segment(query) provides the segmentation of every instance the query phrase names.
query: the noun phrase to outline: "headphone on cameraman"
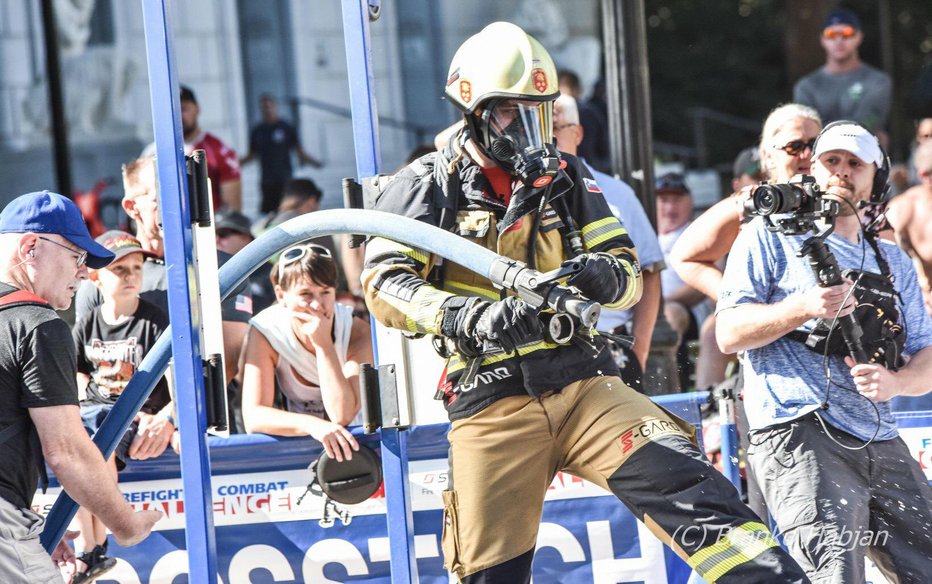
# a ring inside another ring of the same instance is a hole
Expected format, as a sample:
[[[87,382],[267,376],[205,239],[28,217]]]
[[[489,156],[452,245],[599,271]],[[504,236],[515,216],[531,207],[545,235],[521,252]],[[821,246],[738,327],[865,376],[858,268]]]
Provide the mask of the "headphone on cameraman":
[[[824,127],[816,138],[812,148],[813,155],[817,150],[819,139],[832,127],[844,125],[851,125],[859,127],[872,136],[876,142],[882,157],[882,164],[876,170],[871,188],[870,203],[879,204],[886,203],[890,187],[888,183],[891,165],[890,158],[875,135],[859,123],[851,120],[838,120],[828,124]]]

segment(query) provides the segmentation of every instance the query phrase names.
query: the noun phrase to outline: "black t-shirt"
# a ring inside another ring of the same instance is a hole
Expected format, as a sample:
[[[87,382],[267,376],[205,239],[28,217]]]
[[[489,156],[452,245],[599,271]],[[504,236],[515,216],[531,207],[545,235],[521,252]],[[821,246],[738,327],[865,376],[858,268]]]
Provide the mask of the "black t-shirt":
[[[169,315],[167,290],[168,284],[166,267],[163,260],[154,258],[147,258],[144,264],[142,284],[140,298],[159,308],[165,315]],[[253,314],[252,299],[247,280],[237,288],[235,292],[221,304],[222,321],[247,323]],[[93,309],[102,304],[103,298],[94,283],[86,279],[79,288],[75,300],[76,319],[80,319],[88,315]],[[233,256],[218,250],[218,265],[221,266]]]
[[[259,154],[262,174],[261,179],[263,183],[277,184],[286,182],[291,177],[293,172],[290,155],[291,151],[298,145],[297,135],[293,127],[285,121],[280,120],[273,124],[262,123],[253,128],[250,138],[250,150]]]
[[[23,429],[0,445],[0,496],[20,508],[29,508],[38,484],[38,473],[32,448],[38,446],[29,439],[35,432],[27,409],[32,408],[79,404],[75,374],[75,354],[66,323],[48,306],[25,305],[0,309],[0,430],[12,424],[23,424]],[[0,295],[17,290],[9,285],[0,283]]]
[[[135,313],[120,324],[110,325],[103,319],[100,307],[77,321],[72,330],[72,334],[77,357],[77,371],[88,375],[92,378],[87,390],[87,403],[114,404],[123,391],[145,356],[168,325],[167,316],[155,306],[141,299]],[[152,415],[161,410],[171,400],[166,380],[162,377],[143,406],[141,410]]]

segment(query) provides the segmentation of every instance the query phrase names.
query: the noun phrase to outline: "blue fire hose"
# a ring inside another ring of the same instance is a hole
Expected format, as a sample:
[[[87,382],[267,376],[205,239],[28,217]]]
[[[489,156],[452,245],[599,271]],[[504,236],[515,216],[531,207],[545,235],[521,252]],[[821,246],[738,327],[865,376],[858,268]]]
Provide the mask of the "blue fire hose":
[[[366,234],[384,237],[439,255],[491,280],[495,284],[514,291],[532,305],[551,308],[577,317],[586,326],[593,327],[598,318],[601,305],[578,297],[569,289],[560,285],[542,285],[541,274],[442,229],[411,219],[379,211],[341,209],[316,212],[292,219],[270,230],[248,245],[219,269],[220,295],[224,300],[257,269],[272,257],[292,245],[311,238],[337,234]],[[160,337],[140,365],[93,439],[105,458],[110,457],[128,427],[167,368],[171,353],[171,327]],[[78,504],[63,490],[49,514],[41,539],[43,545],[51,554],[77,510]]]

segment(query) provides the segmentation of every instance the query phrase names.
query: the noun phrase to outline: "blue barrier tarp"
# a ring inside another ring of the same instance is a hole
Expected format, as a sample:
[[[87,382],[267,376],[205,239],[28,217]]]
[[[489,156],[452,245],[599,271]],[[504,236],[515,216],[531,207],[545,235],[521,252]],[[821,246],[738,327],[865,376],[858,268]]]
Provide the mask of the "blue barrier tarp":
[[[309,477],[306,466],[322,452],[318,443],[308,438],[281,438],[262,435],[237,435],[226,439],[210,438],[214,521],[216,526],[219,573],[224,583],[358,582],[389,583],[389,556],[383,492],[361,505],[325,510],[322,498],[304,493]],[[624,506],[602,489],[569,475],[559,474],[551,486],[545,504],[534,567],[535,582],[688,582],[690,569],[641,525]],[[140,545],[126,550],[111,542],[111,554],[119,559],[118,567],[97,582],[127,584],[143,582],[174,584],[187,570],[184,536],[184,506],[179,459],[171,451],[154,460],[132,461],[119,477],[124,496],[137,508],[158,508],[166,514],[151,537]],[[448,583],[440,549],[442,510],[440,494],[447,484],[447,423],[413,428],[408,439],[419,578],[424,583]],[[929,474],[932,449],[932,414],[926,413],[899,413],[904,440]],[[697,425],[701,422],[699,408],[708,395],[703,393],[665,396],[656,400],[674,413]],[[45,495],[38,494],[34,503],[40,512],[47,512],[58,491],[54,487]],[[378,449],[377,435],[362,438],[362,442]]]

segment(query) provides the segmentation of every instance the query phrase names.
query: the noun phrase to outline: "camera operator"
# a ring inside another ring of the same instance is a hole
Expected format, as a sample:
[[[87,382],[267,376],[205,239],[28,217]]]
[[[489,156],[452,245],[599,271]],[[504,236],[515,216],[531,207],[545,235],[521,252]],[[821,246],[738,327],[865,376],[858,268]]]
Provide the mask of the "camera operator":
[[[864,582],[865,552],[893,582],[925,582],[932,552],[932,490],[898,434],[888,401],[895,395],[920,395],[929,391],[928,372],[932,366],[932,322],[925,312],[914,268],[906,254],[890,242],[880,241],[862,231],[861,220],[883,197],[889,165],[875,136],[854,122],[837,122],[824,128],[813,147],[812,174],[828,200],[840,203],[834,232],[823,240],[842,268],[857,268],[865,274],[846,272],[846,279],[836,286],[818,287],[809,259],[797,256],[806,237],[769,230],[762,219],[756,219],[740,232],[726,267],[718,307],[717,335],[720,348],[728,353],[744,350],[745,405],[751,430],[748,460],[761,485],[769,508],[791,552],[814,582]],[[809,331],[854,313],[872,358],[883,352],[880,364],[856,364],[841,341],[843,334],[836,325],[822,346],[808,347]],[[818,207],[821,202],[816,189],[809,206]],[[796,210],[792,218],[799,221],[805,213]],[[855,304],[876,304],[855,311]]]

